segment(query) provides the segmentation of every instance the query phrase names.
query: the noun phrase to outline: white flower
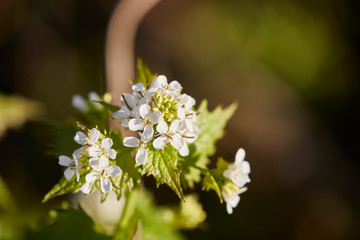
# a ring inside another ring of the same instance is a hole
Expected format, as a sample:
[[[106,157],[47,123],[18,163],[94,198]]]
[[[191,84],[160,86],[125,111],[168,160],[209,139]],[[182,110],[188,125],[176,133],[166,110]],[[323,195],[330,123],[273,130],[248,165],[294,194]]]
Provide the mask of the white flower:
[[[79,170],[81,168],[78,164],[77,158],[74,153],[73,155],[73,159],[70,158],[66,156],[59,156],[59,165],[67,167],[64,172],[64,177],[68,180],[70,180],[75,174],[78,182],[80,177]]]
[[[154,133],[153,125],[158,123],[162,118],[162,116],[161,112],[157,110],[153,113],[151,113],[151,110],[149,105],[148,104],[144,104],[140,106],[139,110],[141,118],[137,118],[129,120],[129,129],[132,131],[136,131],[143,130],[143,134],[145,139],[150,139],[153,137]]]
[[[250,172],[250,166],[248,162],[244,161],[245,155],[245,150],[241,148],[237,151],[235,158],[235,160],[234,164],[229,164],[228,169],[224,171],[223,175],[231,180],[239,187],[243,187],[246,183],[250,182],[249,174]]]
[[[135,137],[125,137],[123,142],[124,146],[129,147],[139,147],[136,154],[135,160],[137,164],[145,164],[147,159],[146,143],[150,141],[152,139],[148,139],[144,138],[144,135],[141,135],[141,139],[139,139]]]
[[[161,94],[167,93],[165,94],[169,95],[173,95],[176,99],[178,97],[181,92],[182,88],[182,87],[179,82],[175,80],[169,84],[168,85],[166,76],[162,75],[160,75],[154,79],[149,90],[149,91],[154,92],[155,92],[159,89]]]
[[[235,208],[238,204],[240,200],[240,198],[239,194],[240,194],[246,191],[248,189],[245,187],[243,188],[242,188],[237,191],[232,192],[229,194],[224,191],[222,191],[222,195],[224,200],[226,203],[226,207],[228,214],[232,214],[233,212],[233,208]]]
[[[79,131],[76,134],[74,138],[74,141],[82,145],[86,148],[88,148],[92,146],[96,143],[97,143],[98,139],[99,139],[100,133],[96,128],[92,128],[90,132],[89,137],[86,136],[83,132]]]
[[[156,128],[157,130],[161,135],[153,141],[153,145],[156,150],[158,150],[163,149],[167,142],[170,141],[170,143],[175,149],[180,150],[183,145],[184,145],[184,141],[178,131],[180,129],[181,125],[181,124],[180,120],[176,119],[177,120],[174,120],[170,126],[170,130],[168,127],[167,123],[164,121],[160,121]]]
[[[90,159],[89,163],[92,168],[96,172],[91,172],[87,174],[85,178],[86,182],[80,189],[83,193],[88,194],[91,190],[94,182],[98,179],[100,180],[101,192],[106,193],[112,190],[112,183],[109,177],[114,176],[112,177],[119,176],[121,172],[121,170],[117,165],[113,165],[109,167],[109,161],[108,157],[100,156],[100,158],[96,157]]]
[[[78,94],[77,94],[72,97],[72,106],[76,109],[82,112],[86,113],[88,110],[88,108],[86,104],[86,100],[81,96]]]
[[[197,115],[196,112],[195,112],[190,109],[187,110],[186,108],[178,108],[177,112],[178,118],[182,121],[183,125],[182,124],[183,131],[186,130],[187,130],[192,133],[197,133],[199,130],[196,124],[195,123],[197,119]]]
[[[134,116],[133,112],[128,109],[128,107],[124,106],[122,106],[119,110],[113,113],[112,117],[115,119],[121,119],[121,125],[125,127],[128,127],[128,124],[131,119],[135,117]]]
[[[88,150],[89,152],[89,156],[92,157],[104,156],[109,158],[111,159],[115,159],[116,157],[116,151],[113,149],[111,149],[113,142],[111,138],[106,138],[102,140],[101,147],[99,147],[96,145],[91,146]]]
[[[196,140],[197,136],[195,133],[188,132],[186,129],[185,131],[183,131],[181,136],[184,142],[183,146],[179,149],[179,151],[180,155],[184,157],[189,155],[189,149],[187,143],[192,143]],[[183,125],[185,124],[183,123],[182,123]]]

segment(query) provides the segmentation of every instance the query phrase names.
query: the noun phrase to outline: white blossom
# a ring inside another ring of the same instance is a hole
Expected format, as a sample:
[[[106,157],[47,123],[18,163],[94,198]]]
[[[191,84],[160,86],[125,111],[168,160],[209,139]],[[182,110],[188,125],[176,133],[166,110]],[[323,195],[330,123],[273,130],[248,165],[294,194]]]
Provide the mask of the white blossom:
[[[150,139],[153,137],[154,133],[153,125],[158,123],[162,118],[162,116],[161,112],[157,110],[153,113],[152,113],[149,105],[148,104],[144,104],[140,106],[139,110],[140,114],[140,118],[131,119],[129,122],[129,129],[132,131],[136,131],[143,130],[143,134],[145,139]]]
[[[144,135],[141,135],[141,138],[139,139],[135,137],[125,137],[123,141],[124,146],[129,147],[138,147],[137,152],[135,158],[136,163],[139,164],[145,164],[147,159],[146,143],[150,141],[152,139],[148,139],[144,138]]]
[[[109,166],[109,160],[108,158],[104,156],[100,156],[100,158],[96,157],[90,159],[89,163],[92,168],[94,171],[87,174],[85,178],[86,182],[80,189],[83,193],[87,194],[90,192],[95,181],[98,179],[100,180],[100,184],[101,190],[104,194],[112,190],[112,183],[109,177],[112,177],[119,176],[121,172],[121,169],[116,165]]]
[[[72,106],[76,109],[82,112],[86,113],[88,110],[88,108],[86,104],[86,101],[81,95],[77,94],[72,97]]]
[[[88,150],[89,152],[89,156],[92,157],[96,157],[103,156],[107,157],[111,159],[115,159],[116,157],[116,151],[113,149],[111,149],[113,142],[111,138],[104,138],[101,143],[101,147],[100,147],[96,145],[91,146]]]
[[[161,135],[154,140],[153,145],[156,150],[158,150],[163,149],[167,142],[169,141],[170,143],[175,149],[180,150],[183,145],[184,145],[184,141],[179,132],[178,132],[181,126],[181,124],[180,120],[176,119],[177,120],[174,120],[170,126],[170,129],[165,121],[160,121],[156,128],[157,130]]]
[[[88,148],[96,144],[100,136],[100,132],[95,128],[92,128],[90,132],[89,137],[84,134],[83,132],[79,131],[76,134],[74,138],[74,141],[82,145],[86,148]]]
[[[67,167],[64,172],[64,177],[68,180],[69,180],[76,174],[77,181],[79,181],[80,176],[79,171],[81,167],[79,166],[77,158],[74,153],[73,155],[73,159],[70,158],[66,156],[59,156],[59,165]]]
[[[231,180],[239,187],[243,187],[246,183],[250,182],[249,174],[250,172],[250,166],[248,162],[244,161],[245,155],[245,150],[241,148],[237,151],[235,158],[235,162],[234,163],[229,165],[227,169],[227,170],[224,171],[223,175]]]
[[[226,203],[226,207],[228,214],[232,214],[233,212],[233,208],[235,208],[238,204],[240,200],[240,196],[239,195],[247,190],[247,188],[245,187],[238,190],[239,191],[234,191],[229,194],[224,191],[222,191],[222,195],[224,200]]]
[[[172,95],[176,98],[178,97],[181,92],[182,88],[182,87],[179,82],[175,80],[169,83],[168,85],[166,76],[162,75],[160,75],[154,79],[150,87],[150,91],[153,92],[160,91],[161,95],[162,94],[166,93],[168,95]]]

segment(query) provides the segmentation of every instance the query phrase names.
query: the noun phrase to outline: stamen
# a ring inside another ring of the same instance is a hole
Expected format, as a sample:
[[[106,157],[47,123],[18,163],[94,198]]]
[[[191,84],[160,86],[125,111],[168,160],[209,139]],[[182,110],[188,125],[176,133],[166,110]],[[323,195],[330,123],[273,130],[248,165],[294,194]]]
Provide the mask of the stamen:
[[[128,108],[128,109],[132,110],[132,109],[127,102],[126,97],[125,99],[125,95],[123,92],[122,96],[125,104]]]

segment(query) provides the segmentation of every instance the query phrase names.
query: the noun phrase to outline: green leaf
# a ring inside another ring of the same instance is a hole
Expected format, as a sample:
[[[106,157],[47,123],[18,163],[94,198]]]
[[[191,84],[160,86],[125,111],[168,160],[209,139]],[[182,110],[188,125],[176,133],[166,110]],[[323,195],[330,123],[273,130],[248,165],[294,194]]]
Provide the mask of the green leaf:
[[[221,185],[220,185],[218,180],[214,174],[210,171],[206,174],[203,180],[203,189],[201,190],[207,190],[205,191],[213,190],[215,191],[219,198],[221,203],[223,202],[221,194]]]
[[[71,180],[66,180],[63,176],[58,183],[46,194],[42,201],[44,203],[51,199],[55,197],[66,193],[71,193],[69,192],[75,193],[79,191],[81,187],[85,182],[85,177],[88,172],[89,174],[89,171],[82,171],[80,174],[80,178],[78,183],[75,175]]]
[[[179,229],[193,229],[197,227],[206,220],[206,212],[204,211],[202,206],[197,195],[196,194],[192,194],[190,195],[185,196],[184,201],[183,201],[177,206],[173,208],[174,215],[171,219],[172,225]]]
[[[183,193],[180,182],[180,172],[177,166],[178,162],[181,158],[178,153],[179,152],[168,143],[167,146],[162,150],[156,150],[151,146],[148,147],[148,157],[147,161],[144,166],[142,174],[153,175],[155,179],[158,186],[164,183],[168,185],[179,197],[179,198],[183,199]]]
[[[166,209],[156,206],[152,197],[152,196],[143,191],[141,192],[136,192],[137,194],[136,198],[137,202],[136,207],[136,211],[138,212],[141,223],[142,229],[139,231],[140,239],[155,240],[179,240],[184,239],[180,233],[177,229],[177,226],[172,222],[168,220],[169,210],[171,215],[172,213],[171,209]]]
[[[107,236],[100,234],[94,230],[94,225],[92,221],[88,215],[81,209],[77,210],[71,208],[66,211],[54,211],[54,215],[57,215],[56,222],[44,228],[35,230],[29,230],[25,238],[23,239],[30,240],[46,240],[50,239],[54,240],[73,239],[99,240],[110,240],[111,238]]]
[[[147,66],[143,63],[142,59],[138,58],[137,63],[137,69],[136,78],[137,79],[133,80],[133,84],[140,83],[141,83],[147,88],[150,86],[153,80],[157,75],[152,73]]]
[[[199,107],[197,111],[199,113],[197,125],[200,127],[200,131],[198,137],[194,143],[189,146],[190,150],[190,154],[185,159],[185,161],[181,162],[182,180],[185,183],[192,189],[195,183],[200,182],[201,178],[201,171],[198,169],[206,169],[206,167],[209,163],[209,157],[215,153],[216,149],[216,143],[224,134],[224,129],[228,121],[233,114],[236,109],[236,104],[232,104],[226,108],[219,106],[211,112],[207,110],[207,101],[203,100]],[[206,182],[211,182],[212,180],[210,176],[204,176],[208,178]],[[217,189],[214,184],[214,190]]]
[[[119,110],[120,108],[119,106],[113,105],[108,103],[104,101],[93,101],[101,104],[105,107],[105,108],[111,112],[115,112]]]
[[[234,103],[227,107],[228,108],[223,108],[220,106],[217,107],[211,112],[207,110],[207,101],[203,100],[198,109],[199,114],[197,123],[200,127],[200,131],[197,139],[194,144],[195,144],[195,155],[203,156],[204,157],[208,157],[214,154],[216,150],[215,144],[219,139],[223,137],[224,133],[224,129],[228,121],[235,111],[238,105]]]

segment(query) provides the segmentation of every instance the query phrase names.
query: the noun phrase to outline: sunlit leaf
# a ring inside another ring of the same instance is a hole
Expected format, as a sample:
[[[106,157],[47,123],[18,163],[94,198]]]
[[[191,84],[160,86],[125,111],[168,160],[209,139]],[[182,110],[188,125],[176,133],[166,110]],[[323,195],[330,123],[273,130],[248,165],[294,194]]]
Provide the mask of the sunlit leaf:
[[[183,196],[183,193],[180,182],[180,172],[177,166],[178,162],[181,158],[178,153],[178,150],[174,149],[169,143],[163,150],[156,150],[150,146],[148,149],[148,158],[146,163],[143,169],[143,174],[148,174],[146,176],[153,175],[156,181],[157,185],[163,184],[167,184],[182,200]]]

